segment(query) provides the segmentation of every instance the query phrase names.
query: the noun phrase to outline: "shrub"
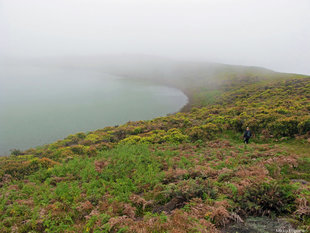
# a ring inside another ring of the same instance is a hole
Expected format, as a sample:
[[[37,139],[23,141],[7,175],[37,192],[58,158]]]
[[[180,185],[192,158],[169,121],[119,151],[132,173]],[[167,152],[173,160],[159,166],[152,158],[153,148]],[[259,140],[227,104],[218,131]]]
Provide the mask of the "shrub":
[[[101,151],[110,149],[112,148],[112,144],[110,143],[105,142],[101,142],[101,143],[94,145],[93,145],[96,149],[97,151]]]
[[[91,133],[87,135],[84,139],[82,143],[84,145],[90,145],[95,144],[101,141],[100,136],[99,136],[95,134]]]
[[[282,118],[277,120],[273,122],[268,125],[268,129],[270,130],[273,135],[278,137],[281,136],[293,136],[298,133],[298,127],[297,129],[298,123],[298,121],[293,117],[289,117],[287,118]]]
[[[140,136],[132,135],[134,136],[130,136],[120,141],[121,144],[136,144],[141,141],[142,138]]]
[[[191,139],[192,140],[194,141],[199,140],[214,139],[215,136],[218,131],[219,133],[219,129],[215,124],[211,123],[207,123],[207,124],[200,126],[196,126],[188,130],[188,134]]]
[[[202,198],[209,197],[213,199],[215,199],[217,195],[217,191],[209,181],[204,180],[200,178],[196,178],[194,179],[190,179],[181,181],[177,183],[172,183],[168,184],[165,188],[156,198],[160,204],[166,203],[173,199],[174,198],[176,198],[185,203],[187,201],[193,198]]]
[[[86,147],[82,145],[75,145],[70,147],[72,152],[75,154],[82,155],[86,153]]]
[[[16,155],[14,156],[23,155],[23,152],[21,150],[17,149],[12,149],[11,151],[11,155]]]
[[[237,131],[238,132],[242,132],[243,123],[244,123],[242,119],[240,117],[236,117],[236,118],[231,119],[229,123],[232,129]]]
[[[78,144],[79,141],[85,138],[85,134],[83,133],[78,133],[74,135],[70,135],[63,140],[64,143],[63,144],[64,146],[68,146],[76,144]]]
[[[299,123],[297,127],[298,129],[299,134],[307,134],[305,133],[310,132],[310,116],[306,116],[308,117],[304,117]]]
[[[142,137],[141,142],[144,143],[161,143],[165,142],[164,137],[166,133],[164,130],[154,130],[154,131],[147,133],[145,137]]]
[[[59,163],[52,160],[48,158],[42,157],[44,158],[40,159],[39,160],[40,165],[44,168],[49,168],[54,166],[55,165],[59,164]]]
[[[259,215],[264,215],[281,214],[292,213],[296,208],[295,204],[295,200],[296,196],[295,194],[296,188],[288,183],[281,183],[274,181],[267,183],[256,183],[247,189],[242,196],[236,197],[236,200],[239,204],[240,209],[239,210],[242,214]]]
[[[143,128],[141,127],[137,127],[133,129],[132,134],[135,135],[139,134],[143,132]]]
[[[33,173],[38,170],[39,170],[40,166],[40,162],[39,159],[35,158],[27,161],[10,161],[10,162],[6,164],[6,166],[2,168],[4,171],[4,173],[8,174],[15,178],[21,179],[25,177],[27,175],[29,175]]]
[[[70,147],[64,147],[66,148],[61,148],[55,151],[53,157],[54,157],[58,159],[59,158],[65,158],[74,156],[74,154],[71,149]]]
[[[86,152],[84,153],[90,157],[93,157],[97,155],[98,151],[97,153],[97,150],[95,146],[89,146],[91,147],[87,147],[84,152]]]
[[[182,133],[179,129],[174,128],[169,130],[168,130],[165,136],[163,136],[163,139],[165,142],[176,143],[176,144],[181,143],[188,140],[188,136],[183,134]]]
[[[279,108],[274,109],[274,111],[280,114],[287,115],[291,112],[287,109],[283,107],[277,107]]]

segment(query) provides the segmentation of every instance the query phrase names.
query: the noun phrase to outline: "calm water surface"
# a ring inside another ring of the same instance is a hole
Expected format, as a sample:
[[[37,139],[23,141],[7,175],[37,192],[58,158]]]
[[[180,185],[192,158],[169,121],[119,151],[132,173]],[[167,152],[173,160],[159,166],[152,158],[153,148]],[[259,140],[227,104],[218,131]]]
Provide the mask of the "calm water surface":
[[[179,90],[163,86],[153,85],[125,80],[120,77],[114,76],[93,71],[64,68],[16,67],[0,67],[0,155],[8,155],[10,149],[25,149],[49,143],[65,137],[70,134],[84,131],[88,131],[124,123],[129,121],[150,119],[178,111],[187,101],[187,97]]]

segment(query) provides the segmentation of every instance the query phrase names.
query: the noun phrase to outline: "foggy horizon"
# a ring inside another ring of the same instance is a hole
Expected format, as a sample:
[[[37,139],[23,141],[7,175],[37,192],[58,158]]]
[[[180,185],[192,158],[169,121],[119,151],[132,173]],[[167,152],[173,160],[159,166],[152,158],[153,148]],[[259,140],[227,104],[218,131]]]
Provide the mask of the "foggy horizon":
[[[39,57],[96,56],[111,54],[139,54],[163,57],[185,61],[198,61],[262,67],[281,72],[310,74],[310,17],[308,13],[310,9],[310,2],[306,0],[288,1],[279,0],[263,1],[253,0],[249,1],[243,0],[211,0],[207,1],[189,0],[172,1],[132,0],[103,1],[95,0],[73,0],[48,2],[36,0],[21,1],[15,0],[1,0],[0,5],[0,59],[27,59]]]

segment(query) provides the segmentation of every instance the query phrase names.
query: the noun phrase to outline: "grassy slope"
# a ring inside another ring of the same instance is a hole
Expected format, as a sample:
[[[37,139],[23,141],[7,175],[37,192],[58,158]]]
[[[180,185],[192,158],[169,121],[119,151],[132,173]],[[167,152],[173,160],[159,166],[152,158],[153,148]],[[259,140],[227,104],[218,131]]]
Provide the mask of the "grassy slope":
[[[123,74],[140,79],[144,76],[156,78],[156,82],[163,83],[180,88],[192,98],[188,107],[189,111],[147,121],[131,122],[121,126],[109,127],[89,133],[79,133],[41,148],[26,150],[23,155],[0,158],[0,227],[3,232],[10,232],[14,230],[18,232],[119,232],[124,231],[139,232],[216,232],[224,225],[249,215],[289,216],[294,223],[305,230],[310,223],[310,160],[309,156],[310,146],[309,140],[310,120],[310,77],[276,73],[264,69],[214,65],[191,64],[187,66],[183,64],[175,64],[166,69],[146,74],[147,70],[137,71],[122,70]],[[240,134],[246,125],[250,126],[256,135],[251,144],[244,148]],[[163,74],[172,75],[172,79],[167,80]]]

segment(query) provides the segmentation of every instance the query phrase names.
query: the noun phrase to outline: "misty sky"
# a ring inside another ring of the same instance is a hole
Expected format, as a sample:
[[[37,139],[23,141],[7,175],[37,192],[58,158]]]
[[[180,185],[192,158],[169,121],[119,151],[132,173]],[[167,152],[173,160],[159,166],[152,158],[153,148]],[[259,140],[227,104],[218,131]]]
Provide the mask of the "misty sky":
[[[78,55],[95,55],[116,53],[157,55],[188,60],[200,60],[225,63],[262,66],[280,71],[310,74],[310,0],[0,0],[0,57],[26,57],[49,56]]]

